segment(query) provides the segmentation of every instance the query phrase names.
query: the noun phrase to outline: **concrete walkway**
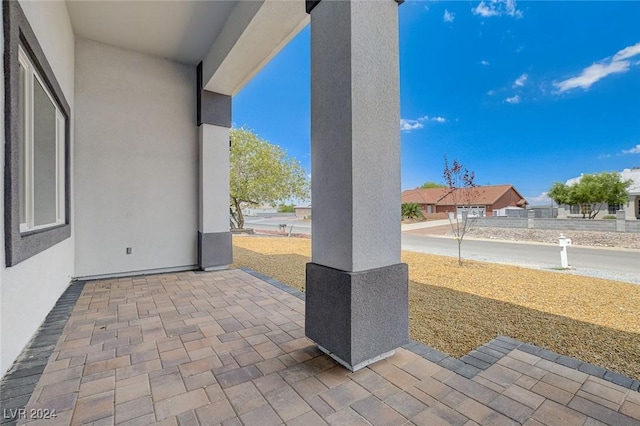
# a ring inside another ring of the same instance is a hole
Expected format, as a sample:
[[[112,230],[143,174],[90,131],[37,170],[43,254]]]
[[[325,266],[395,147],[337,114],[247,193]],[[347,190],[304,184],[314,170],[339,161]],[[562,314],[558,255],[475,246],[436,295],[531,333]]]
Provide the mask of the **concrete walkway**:
[[[637,381],[504,337],[458,361],[415,342],[391,357],[353,374],[316,349],[315,344],[304,337],[304,303],[301,293],[238,270],[207,273],[190,272],[87,282],[28,400],[19,424],[71,425],[199,425],[397,425],[598,425],[640,425],[640,395]],[[1,392],[20,393],[5,380]]]
[[[437,227],[446,226],[450,226],[450,221],[447,219],[443,219],[439,220],[436,220],[420,222],[408,224],[402,224],[401,227],[402,232],[420,229],[430,228]]]

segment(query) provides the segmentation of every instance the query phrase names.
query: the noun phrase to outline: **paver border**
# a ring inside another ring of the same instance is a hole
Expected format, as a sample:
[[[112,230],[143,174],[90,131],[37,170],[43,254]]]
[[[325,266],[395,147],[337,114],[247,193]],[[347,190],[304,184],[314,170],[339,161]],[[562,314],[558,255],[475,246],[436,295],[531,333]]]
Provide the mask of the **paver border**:
[[[25,408],[41,376],[71,314],[86,284],[86,280],[78,280],[71,283],[57,301],[32,339],[23,350],[6,374],[2,378],[0,382],[0,404],[2,408],[1,425],[12,425],[16,424],[21,409]]]

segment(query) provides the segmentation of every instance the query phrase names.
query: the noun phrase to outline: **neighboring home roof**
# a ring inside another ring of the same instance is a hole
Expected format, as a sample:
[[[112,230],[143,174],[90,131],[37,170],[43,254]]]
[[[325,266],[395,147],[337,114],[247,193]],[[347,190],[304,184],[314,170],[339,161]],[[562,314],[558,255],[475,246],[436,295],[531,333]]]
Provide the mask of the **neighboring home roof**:
[[[445,195],[450,190],[447,188],[431,188],[425,189],[415,188],[417,189],[403,191],[401,197],[403,203],[433,204],[434,204]]]
[[[636,167],[629,169],[625,169],[619,173],[621,181],[631,180],[632,183],[627,192],[634,195],[640,194],[640,167]],[[581,176],[570,179],[566,181],[565,185],[572,185],[579,182],[584,174],[581,174]]]
[[[462,196],[455,193],[461,191],[460,189],[452,191],[448,188],[438,188],[418,189],[404,191],[402,194],[402,203],[412,202],[422,204],[454,205],[456,197],[458,200],[458,204],[462,204]],[[473,201],[473,205],[491,205],[495,203],[507,192],[512,189],[520,199],[516,204],[519,206],[524,206],[528,203],[521,194],[517,191],[513,185],[492,185],[488,186],[479,186],[475,188],[476,192]]]

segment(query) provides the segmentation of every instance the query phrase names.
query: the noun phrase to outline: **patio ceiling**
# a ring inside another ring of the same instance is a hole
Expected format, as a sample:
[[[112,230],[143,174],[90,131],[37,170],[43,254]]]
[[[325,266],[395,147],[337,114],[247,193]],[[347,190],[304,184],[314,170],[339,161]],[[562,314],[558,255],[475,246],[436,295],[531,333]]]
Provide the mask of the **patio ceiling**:
[[[203,61],[203,82],[206,90],[228,95],[234,95],[309,22],[303,0],[282,2],[269,0],[263,1],[112,1],[68,0],[67,5],[72,26],[76,35],[103,43],[192,65]]]
[[[69,1],[67,5],[74,32],[80,36],[111,45],[169,59],[183,63],[195,65],[206,55],[215,39],[237,3],[231,1]]]

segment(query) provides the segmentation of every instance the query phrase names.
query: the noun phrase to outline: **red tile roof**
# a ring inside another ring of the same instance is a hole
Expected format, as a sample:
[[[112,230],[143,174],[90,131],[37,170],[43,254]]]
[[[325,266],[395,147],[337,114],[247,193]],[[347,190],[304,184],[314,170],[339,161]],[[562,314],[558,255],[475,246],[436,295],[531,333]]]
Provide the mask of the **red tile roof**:
[[[461,189],[452,191],[448,188],[438,188],[418,189],[403,191],[402,196],[402,203],[407,203],[411,202],[420,204],[445,205],[454,205],[456,197],[459,204],[463,203],[464,196],[460,193]],[[495,203],[507,192],[512,188],[520,199],[516,204],[522,207],[528,203],[517,190],[511,185],[493,185],[491,186],[479,186],[474,189],[473,202],[474,205],[491,205]]]
[[[449,190],[448,188],[436,188],[422,189],[416,188],[418,189],[403,191],[402,194],[402,203],[434,204],[436,204],[438,200],[445,196]]]

